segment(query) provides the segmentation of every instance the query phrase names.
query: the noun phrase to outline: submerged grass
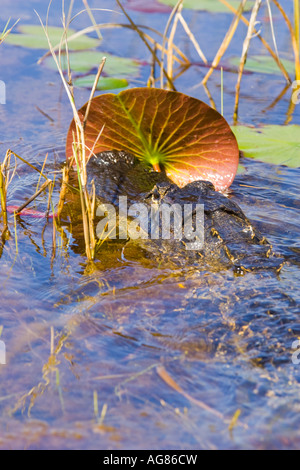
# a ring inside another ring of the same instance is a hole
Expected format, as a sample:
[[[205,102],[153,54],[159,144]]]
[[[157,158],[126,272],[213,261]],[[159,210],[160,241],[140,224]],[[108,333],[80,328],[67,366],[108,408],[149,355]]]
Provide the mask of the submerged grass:
[[[6,240],[9,238],[8,218],[7,209],[7,193],[8,187],[15,173],[16,169],[16,161],[12,171],[11,168],[11,161],[12,151],[8,150],[2,163],[0,166],[0,195],[2,215],[3,223],[3,227],[1,231],[1,253]]]
[[[13,223],[15,239],[15,245],[16,257],[19,252],[18,246],[17,229],[17,216],[32,202],[43,192],[50,186],[48,201],[48,208],[45,217],[48,216],[49,208],[50,208],[53,185],[53,181],[46,176],[43,172],[45,165],[43,165],[42,170],[40,170],[11,150],[7,150],[7,151],[3,161],[0,165],[0,195],[1,211],[3,226],[1,230],[0,247],[0,259],[5,243],[10,237],[7,203],[7,194],[9,185],[13,179],[17,170],[17,158],[40,174],[39,179],[35,193],[23,203],[20,206],[11,208],[10,213],[13,208]],[[45,178],[45,181],[38,190],[38,188],[41,177]],[[11,159],[13,156],[15,160],[12,166]],[[44,163],[45,164],[47,157],[47,154]]]

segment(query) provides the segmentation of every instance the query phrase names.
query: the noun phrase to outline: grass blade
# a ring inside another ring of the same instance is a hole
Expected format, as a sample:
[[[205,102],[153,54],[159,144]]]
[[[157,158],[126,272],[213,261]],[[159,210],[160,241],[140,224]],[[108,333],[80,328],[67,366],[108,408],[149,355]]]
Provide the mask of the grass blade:
[[[263,0],[256,0],[254,6],[252,10],[250,21],[246,37],[243,44],[242,56],[240,61],[238,78],[236,86],[235,102],[234,115],[234,122],[238,121],[237,120],[239,100],[241,82],[245,64],[247,57],[251,39],[252,39],[253,35],[254,28],[256,20],[262,1]]]
[[[232,39],[234,35],[236,30],[242,14],[244,10],[245,6],[247,0],[242,0],[234,18],[229,29],[228,30],[222,43],[213,61],[212,65],[202,82],[202,84],[206,84],[208,80],[219,63],[224,54],[229,46]]]

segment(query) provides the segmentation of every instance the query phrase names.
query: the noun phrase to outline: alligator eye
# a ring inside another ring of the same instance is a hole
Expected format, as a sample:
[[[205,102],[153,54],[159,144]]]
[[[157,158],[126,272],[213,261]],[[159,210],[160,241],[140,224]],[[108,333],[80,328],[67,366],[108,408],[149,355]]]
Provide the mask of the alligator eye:
[[[155,187],[152,194],[152,198],[154,201],[158,201],[160,198],[160,193],[156,187]]]

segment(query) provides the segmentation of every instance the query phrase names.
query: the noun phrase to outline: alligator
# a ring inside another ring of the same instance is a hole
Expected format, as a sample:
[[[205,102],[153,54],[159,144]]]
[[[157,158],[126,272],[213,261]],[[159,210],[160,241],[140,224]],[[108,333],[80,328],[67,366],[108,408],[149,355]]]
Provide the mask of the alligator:
[[[279,272],[283,263],[283,259],[274,253],[271,245],[268,241],[251,222],[237,204],[220,192],[215,191],[213,184],[207,181],[196,181],[188,184],[182,188],[171,182],[163,172],[156,172],[146,167],[132,155],[124,151],[117,151],[113,150],[100,153],[90,159],[87,166],[88,181],[94,183],[98,204],[110,204],[117,206],[120,197],[126,196],[128,206],[137,203],[142,203],[148,210],[147,214],[161,212],[162,205],[182,208],[186,205],[191,208],[189,214],[191,227],[195,228],[197,222],[195,218],[199,215],[196,210],[199,206],[203,208],[202,214],[203,240],[196,231],[191,250],[191,234],[187,235],[183,226],[181,238],[175,237],[174,232],[175,223],[170,229],[170,236],[167,240],[159,236],[155,238],[149,236],[153,222],[148,220],[148,236],[133,240],[130,236],[123,237],[123,252],[129,256],[133,246],[139,245],[140,249],[150,257],[160,262],[165,259],[170,259],[177,265],[195,264],[208,265],[217,269],[232,268],[235,275],[243,275],[248,271],[267,269],[272,269]],[[139,213],[139,223],[142,217]],[[134,217],[128,218],[134,221]]]

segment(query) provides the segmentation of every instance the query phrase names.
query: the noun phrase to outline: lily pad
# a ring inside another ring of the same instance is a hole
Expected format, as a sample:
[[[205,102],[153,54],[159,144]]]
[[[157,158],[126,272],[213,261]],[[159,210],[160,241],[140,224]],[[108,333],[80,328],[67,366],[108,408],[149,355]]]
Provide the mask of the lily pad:
[[[183,7],[188,9],[201,10],[216,13],[230,13],[230,10],[223,4],[217,0],[183,0]],[[159,0],[160,3],[168,5],[174,7],[178,0]],[[240,4],[240,0],[228,0],[229,4],[237,10]],[[245,11],[249,11],[253,6],[255,2],[251,1],[246,4]]]
[[[9,34],[6,39],[6,42],[13,45],[22,46],[27,48],[40,49],[48,49],[49,47],[45,33],[42,27],[37,25],[22,25],[17,27],[18,34],[14,33]],[[77,31],[73,29],[68,29],[68,45],[70,50],[79,50],[92,48],[99,45],[99,40],[85,35],[81,35],[73,39],[72,40],[72,35],[76,33]],[[49,27],[48,30],[49,37],[53,46],[59,44],[64,33],[63,28],[57,27]]]
[[[269,125],[258,129],[241,126],[233,126],[232,129],[237,139],[240,148],[246,157],[258,159],[263,162],[280,165],[285,165],[293,168],[300,167],[300,125],[294,125],[283,126],[275,125]]]
[[[282,73],[274,60],[271,56],[266,56],[256,55],[254,56],[248,57],[245,66],[245,70],[258,73],[272,74],[272,75],[276,74],[281,75]],[[281,61],[284,66],[289,74],[293,74],[295,70],[295,63],[290,60],[282,59]],[[229,63],[234,66],[238,67],[240,63],[240,57],[233,57],[229,59]]]
[[[239,153],[236,139],[225,119],[216,111],[201,101],[181,93],[151,88],[134,88],[120,92],[118,95],[106,94],[95,97],[92,101],[85,129],[85,141],[87,148],[92,149],[95,154],[111,149],[128,151],[147,164],[152,166],[157,170],[164,168],[168,176],[181,187],[192,181],[201,179],[211,181],[219,191],[230,186],[234,178],[238,167]],[[71,158],[73,138],[75,127],[73,120],[67,134],[66,152],[67,158]],[[79,116],[83,120],[87,104],[79,110]],[[103,128],[102,134],[98,141],[99,132]]]
[[[139,70],[140,64],[138,61],[128,58],[118,57],[105,52],[91,51],[85,51],[83,52],[73,52],[69,53],[69,58],[71,70],[74,72],[86,73],[99,66],[104,56],[106,57],[106,62],[103,71],[105,75],[121,77],[135,77],[139,75]],[[51,55],[44,60],[44,64],[49,68],[56,70],[56,65]],[[67,70],[67,60],[65,55],[61,55],[61,65],[63,70]]]
[[[122,88],[126,88],[128,85],[128,81],[124,78],[101,77],[99,81],[97,86],[97,90],[113,90]],[[92,88],[95,80],[95,75],[87,75],[89,76],[80,77],[73,80],[74,86],[88,88]]]

